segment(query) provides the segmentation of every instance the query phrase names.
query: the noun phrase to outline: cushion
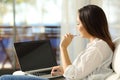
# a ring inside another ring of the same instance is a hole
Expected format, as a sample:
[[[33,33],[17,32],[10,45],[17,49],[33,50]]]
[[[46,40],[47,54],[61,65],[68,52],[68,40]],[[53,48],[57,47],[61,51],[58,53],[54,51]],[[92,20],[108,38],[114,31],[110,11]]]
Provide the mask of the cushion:
[[[113,73],[106,79],[104,80],[119,80],[119,75],[114,72],[115,73]]]
[[[104,80],[120,80],[119,78],[120,76],[120,37],[119,37],[114,40],[113,41],[115,45],[115,49],[113,58],[112,65],[114,72],[106,79]]]
[[[113,69],[115,72],[115,73],[120,74],[120,37],[119,37],[114,40],[113,41],[115,44],[115,49],[112,63]]]

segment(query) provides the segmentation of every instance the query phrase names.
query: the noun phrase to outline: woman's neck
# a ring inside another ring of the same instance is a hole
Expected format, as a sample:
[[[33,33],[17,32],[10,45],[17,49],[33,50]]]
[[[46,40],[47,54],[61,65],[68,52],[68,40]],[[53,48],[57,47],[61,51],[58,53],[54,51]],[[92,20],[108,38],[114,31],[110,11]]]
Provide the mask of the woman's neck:
[[[89,37],[89,39],[90,43],[94,41],[96,38],[97,37]]]

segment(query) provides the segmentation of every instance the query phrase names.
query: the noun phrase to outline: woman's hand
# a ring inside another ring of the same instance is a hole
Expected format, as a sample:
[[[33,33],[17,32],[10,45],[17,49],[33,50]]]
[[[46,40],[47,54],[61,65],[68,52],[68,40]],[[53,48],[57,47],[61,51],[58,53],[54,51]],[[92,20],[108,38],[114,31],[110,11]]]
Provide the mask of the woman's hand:
[[[66,49],[71,42],[74,36],[72,34],[68,33],[64,35],[63,38],[60,43],[60,48],[65,48]]]
[[[59,66],[55,66],[52,68],[51,75],[54,76],[59,75],[63,75],[64,72],[63,67]]]

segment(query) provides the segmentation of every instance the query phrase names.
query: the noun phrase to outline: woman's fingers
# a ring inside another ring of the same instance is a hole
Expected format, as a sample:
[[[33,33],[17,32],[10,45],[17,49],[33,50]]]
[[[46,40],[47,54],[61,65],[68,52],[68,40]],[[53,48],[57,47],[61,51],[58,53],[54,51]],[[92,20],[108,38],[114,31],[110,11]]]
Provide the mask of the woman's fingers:
[[[55,66],[52,68],[51,75],[53,76],[57,74],[58,68],[59,67]]]
[[[58,75],[62,75],[63,73],[63,71],[61,67],[60,66],[56,66],[52,68],[51,75],[53,76]]]
[[[73,38],[73,35],[69,33],[68,33],[64,35],[63,38],[60,43],[60,47],[67,48],[71,42]]]

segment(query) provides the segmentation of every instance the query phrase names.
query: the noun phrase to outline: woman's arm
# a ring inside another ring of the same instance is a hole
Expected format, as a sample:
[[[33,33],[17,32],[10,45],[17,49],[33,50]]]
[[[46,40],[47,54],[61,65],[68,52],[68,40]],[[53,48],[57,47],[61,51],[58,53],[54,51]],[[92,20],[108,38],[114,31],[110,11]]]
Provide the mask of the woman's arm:
[[[73,38],[73,37],[74,36],[69,33],[65,35],[62,40],[60,44],[60,48],[61,56],[62,65],[64,70],[70,65],[71,65],[71,63],[68,53],[67,49]]]
[[[61,54],[61,58],[62,64],[64,71],[70,64],[71,66],[71,62],[69,57],[68,52],[66,48],[60,48]]]
[[[70,65],[71,65],[71,63],[68,53],[67,48],[71,42],[73,38],[73,37],[74,36],[69,33],[64,36],[63,37],[63,38],[60,43],[60,49],[61,55],[62,67],[60,66],[54,66],[52,69],[51,74],[54,75],[59,75],[63,74],[65,69]]]

